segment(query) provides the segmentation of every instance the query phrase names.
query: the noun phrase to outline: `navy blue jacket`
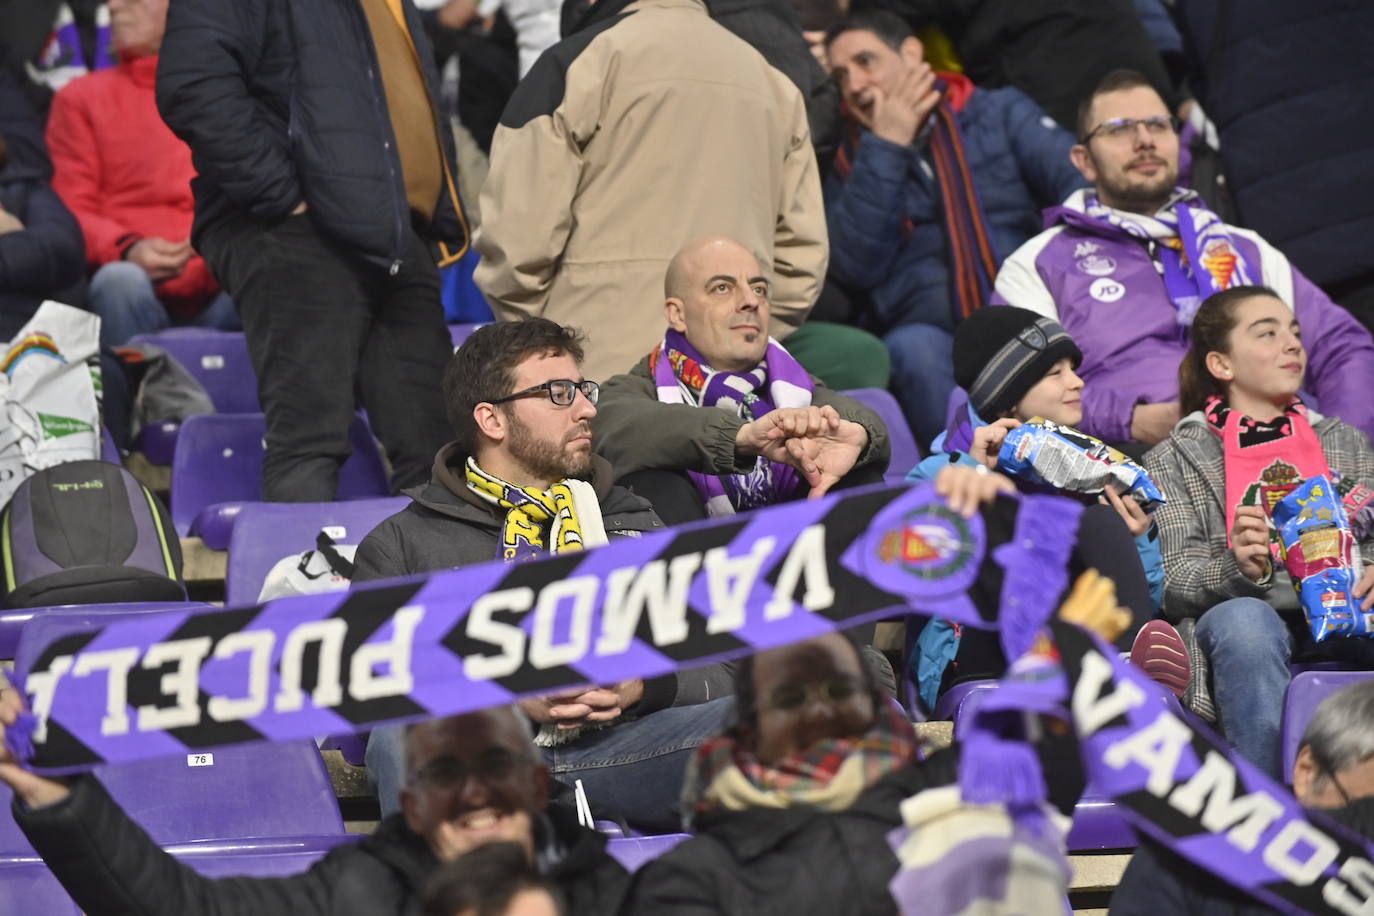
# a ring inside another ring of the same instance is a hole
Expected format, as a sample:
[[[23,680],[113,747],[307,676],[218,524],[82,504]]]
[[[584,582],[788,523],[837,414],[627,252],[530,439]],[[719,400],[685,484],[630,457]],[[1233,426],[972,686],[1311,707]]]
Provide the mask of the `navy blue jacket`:
[[[194,181],[196,217],[191,239],[198,244],[207,228],[234,211],[268,223],[283,219],[299,202],[306,201],[314,228],[382,267],[400,265],[412,225],[400,162],[369,27],[359,0],[178,0],[169,7],[166,36],[161,48],[157,86],[158,109],[172,130],[190,146],[199,175]],[[457,259],[468,247],[468,227],[453,185],[441,198],[428,233],[441,244],[441,263]],[[432,52],[417,12],[405,2],[406,20],[426,76],[431,102],[439,97]],[[435,115],[449,173],[457,180],[451,133]]]
[[[1227,182],[1243,226],[1254,230],[1283,252],[1304,275],[1323,287],[1374,275],[1374,118],[1369,117],[1369,101],[1374,91],[1374,66],[1366,40],[1374,31],[1374,11],[1368,3],[1336,0],[1294,3],[1283,0],[1248,0],[1244,4],[1202,0],[1187,0],[1179,5],[1181,25],[1193,54],[1193,83],[1203,107],[1219,129]]]
[[[863,130],[847,181],[832,172],[825,185],[831,252],[830,275],[848,285],[870,291],[878,330],[884,333],[901,324],[920,323],[953,329],[949,252],[929,147],[920,140],[906,149]],[[1052,121],[1032,100],[1015,88],[973,91],[957,116],[973,180],[979,193],[998,263],[1041,230],[1041,209],[1058,203],[1085,183],[1068,158],[1074,138]],[[904,222],[909,219],[913,227],[909,238],[904,238]]]
[[[22,92],[6,71],[0,74],[0,135],[5,138],[9,161],[0,168],[0,207],[22,220],[25,229],[0,235],[0,343],[9,341],[29,319],[45,298],[70,299],[66,291],[83,280],[85,253],[81,230],[75,219],[50,186],[52,167],[45,150],[41,125]]]

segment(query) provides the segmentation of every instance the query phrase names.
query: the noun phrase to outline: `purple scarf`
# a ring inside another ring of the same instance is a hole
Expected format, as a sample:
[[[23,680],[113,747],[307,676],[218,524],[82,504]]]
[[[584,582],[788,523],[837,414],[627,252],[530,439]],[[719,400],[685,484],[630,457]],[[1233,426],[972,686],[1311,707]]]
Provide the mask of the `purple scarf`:
[[[815,385],[805,370],[780,344],[770,338],[764,361],[750,372],[726,372],[713,370],[683,335],[671,328],[650,356],[659,401],[722,409],[749,422],[775,409],[810,406]],[[716,476],[689,471],[690,478],[702,495],[711,518],[792,500],[804,489],[804,480],[794,467],[759,457],[749,473]]]

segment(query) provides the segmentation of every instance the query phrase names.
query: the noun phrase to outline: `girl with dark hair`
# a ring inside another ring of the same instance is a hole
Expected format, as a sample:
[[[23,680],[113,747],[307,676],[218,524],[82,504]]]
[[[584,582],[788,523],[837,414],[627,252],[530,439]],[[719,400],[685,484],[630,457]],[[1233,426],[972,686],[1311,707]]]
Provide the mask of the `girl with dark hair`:
[[[1169,501],[1155,513],[1163,550],[1165,574],[1164,613],[1185,631],[1195,626],[1196,642],[1211,665],[1213,697],[1221,726],[1238,751],[1275,778],[1280,778],[1279,741],[1282,702],[1292,659],[1333,658],[1374,669],[1374,640],[1339,638],[1315,644],[1306,625],[1293,583],[1273,554],[1272,507],[1298,484],[1316,475],[1340,475],[1366,485],[1374,484],[1374,452],[1365,433],[1308,408],[1299,396],[1308,359],[1294,312],[1269,288],[1245,285],[1214,294],[1202,304],[1192,324],[1192,343],[1180,367],[1180,404],[1184,416],[1169,437],[1146,456],[1146,467]],[[1364,611],[1374,605],[1374,537],[1359,543],[1366,566],[1354,591]]]

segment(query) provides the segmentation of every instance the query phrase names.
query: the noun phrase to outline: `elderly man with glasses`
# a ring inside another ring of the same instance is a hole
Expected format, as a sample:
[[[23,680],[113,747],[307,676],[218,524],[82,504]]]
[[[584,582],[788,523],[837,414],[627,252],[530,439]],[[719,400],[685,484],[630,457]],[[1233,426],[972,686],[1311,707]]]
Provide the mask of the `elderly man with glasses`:
[[[593,453],[591,420],[597,415],[599,385],[582,377],[582,344],[577,332],[542,318],[481,327],[454,355],[444,377],[444,398],[456,439],[438,451],[429,484],[407,492],[414,502],[373,529],[358,548],[354,581],[396,577],[492,561],[517,562],[596,546],[663,527],[648,501],[613,483],[610,465]],[[690,673],[580,688],[519,704],[539,728],[536,740],[556,778],[568,784],[581,778],[592,800],[614,809],[639,828],[663,832],[678,829],[677,794],[691,749],[720,729],[731,714],[730,676],[713,666]],[[403,775],[403,735],[398,727],[372,732],[366,759],[384,814],[398,809]]]
[[[1292,775],[1293,792],[1299,803],[1343,825],[1358,836],[1374,839],[1374,677],[1348,686],[1326,698],[1316,709],[1302,736]],[[1163,913],[1196,916],[1258,916],[1276,911],[1253,902],[1248,896],[1187,863],[1163,846],[1149,841],[1136,852],[1111,901],[1110,916],[1152,916]],[[1368,883],[1358,885],[1368,901]]]
[[[1374,344],[1368,331],[1299,272],[1284,255],[1252,231],[1228,225],[1206,207],[1195,192],[1178,187],[1179,129],[1157,91],[1137,72],[1120,70],[1107,74],[1079,109],[1079,143],[1069,152],[1073,163],[1093,187],[1073,193],[1062,206],[1046,211],[1046,229],[1009,256],[998,273],[992,302],[1024,307],[1063,324],[1085,355],[1079,371],[1085,383],[1083,429],[1109,442],[1152,445],[1164,439],[1179,419],[1178,372],[1194,314],[1206,296],[1236,286],[1255,284],[1273,287],[1301,324],[1310,357],[1305,387],[1310,407],[1374,434]]]

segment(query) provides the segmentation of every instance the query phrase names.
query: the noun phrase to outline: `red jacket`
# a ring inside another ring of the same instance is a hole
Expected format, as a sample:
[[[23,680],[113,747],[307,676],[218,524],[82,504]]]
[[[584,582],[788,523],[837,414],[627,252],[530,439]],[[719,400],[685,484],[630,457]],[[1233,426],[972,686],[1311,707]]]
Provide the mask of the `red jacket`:
[[[189,147],[174,135],[161,118],[156,107],[154,87],[158,58],[154,56],[124,59],[116,67],[91,73],[70,82],[54,96],[47,128],[47,141],[55,169],[53,187],[79,220],[84,236],[90,270],[119,259],[132,242],[142,237],[160,237],[176,243],[189,238],[194,204],[190,181],[195,175]],[[194,254],[180,275],[157,284],[157,295],[172,315],[189,316],[198,313],[220,289],[202,257]]]

